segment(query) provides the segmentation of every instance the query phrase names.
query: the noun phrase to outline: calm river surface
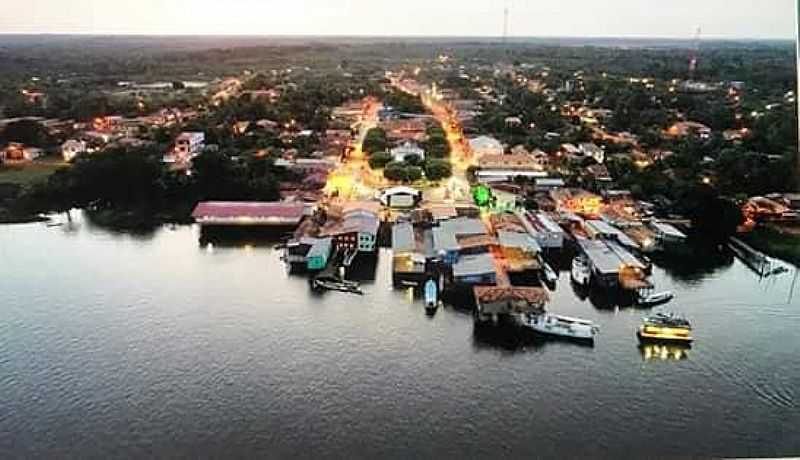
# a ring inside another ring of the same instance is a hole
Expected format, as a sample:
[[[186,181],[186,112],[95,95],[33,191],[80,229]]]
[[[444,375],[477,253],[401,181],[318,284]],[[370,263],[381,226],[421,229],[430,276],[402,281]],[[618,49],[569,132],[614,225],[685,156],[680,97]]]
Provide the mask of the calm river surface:
[[[363,297],[334,293],[313,295],[304,278],[288,274],[273,246],[200,246],[197,227],[164,228],[145,236],[112,233],[78,220],[73,226],[53,227],[37,224],[0,227],[0,457],[177,457],[261,456],[266,457],[537,457],[770,456],[800,454],[800,280],[792,298],[793,272],[763,281],[731,257],[710,258],[698,253],[690,260],[655,269],[657,287],[677,292],[670,309],[685,313],[694,323],[696,343],[691,350],[639,348],[634,332],[645,311],[617,308],[577,296],[563,271],[549,310],[589,318],[601,324],[601,334],[593,349],[562,342],[539,343],[474,327],[470,314],[448,307],[430,319],[406,291],[391,291],[390,252],[384,252]]]

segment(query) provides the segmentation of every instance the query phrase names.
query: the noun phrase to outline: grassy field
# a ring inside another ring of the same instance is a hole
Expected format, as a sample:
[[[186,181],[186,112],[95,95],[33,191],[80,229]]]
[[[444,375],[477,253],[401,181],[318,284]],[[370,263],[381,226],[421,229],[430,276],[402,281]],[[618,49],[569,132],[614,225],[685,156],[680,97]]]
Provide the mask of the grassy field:
[[[50,175],[58,169],[68,165],[59,159],[45,159],[26,164],[18,164],[10,165],[6,163],[0,166],[0,183],[10,183],[24,186],[29,185],[46,180]]]
[[[778,228],[768,227],[761,227],[746,235],[742,239],[755,248],[771,256],[779,258],[794,264],[800,267],[800,233],[793,231],[782,231]]]

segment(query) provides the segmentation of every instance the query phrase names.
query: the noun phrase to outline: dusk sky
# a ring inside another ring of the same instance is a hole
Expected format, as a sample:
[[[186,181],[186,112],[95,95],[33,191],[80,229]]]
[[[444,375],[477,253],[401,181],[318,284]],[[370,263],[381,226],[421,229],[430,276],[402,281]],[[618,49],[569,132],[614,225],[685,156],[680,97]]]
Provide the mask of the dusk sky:
[[[498,0],[231,0],[223,1],[213,0],[0,0],[0,33],[217,34],[312,35],[364,35],[499,36],[502,32],[504,2]],[[621,36],[691,38],[699,25],[705,38],[793,38],[795,25],[795,0],[547,0],[507,1],[510,8],[509,34],[513,36]]]

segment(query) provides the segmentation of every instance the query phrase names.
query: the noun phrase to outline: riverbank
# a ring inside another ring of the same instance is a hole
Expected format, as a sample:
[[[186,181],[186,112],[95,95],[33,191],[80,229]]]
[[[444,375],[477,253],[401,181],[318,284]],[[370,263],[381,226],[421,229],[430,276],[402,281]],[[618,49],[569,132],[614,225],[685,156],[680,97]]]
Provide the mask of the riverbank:
[[[742,235],[741,239],[758,250],[771,256],[776,257],[800,267],[800,228],[795,232],[789,231],[789,229],[781,229],[773,227],[760,227],[755,230],[747,234]]]

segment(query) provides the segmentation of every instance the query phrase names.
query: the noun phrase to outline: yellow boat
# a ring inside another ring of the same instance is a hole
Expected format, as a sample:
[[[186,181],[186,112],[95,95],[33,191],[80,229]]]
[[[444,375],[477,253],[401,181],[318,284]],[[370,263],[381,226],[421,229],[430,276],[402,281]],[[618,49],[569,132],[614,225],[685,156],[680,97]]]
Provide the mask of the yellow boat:
[[[688,343],[693,341],[692,332],[692,328],[688,320],[674,314],[658,313],[644,319],[644,323],[639,328],[637,334],[641,341],[664,341]]]

